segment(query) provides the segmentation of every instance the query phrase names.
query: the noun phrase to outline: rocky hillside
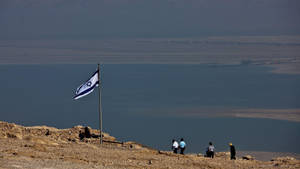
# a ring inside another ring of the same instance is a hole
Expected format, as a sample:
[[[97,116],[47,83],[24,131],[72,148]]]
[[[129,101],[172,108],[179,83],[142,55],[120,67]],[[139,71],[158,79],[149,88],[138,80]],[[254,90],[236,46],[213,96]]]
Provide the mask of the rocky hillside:
[[[277,158],[270,161],[258,161],[250,156],[233,161],[229,159],[229,154],[226,152],[217,153],[214,159],[205,158],[201,155],[191,154],[185,155],[173,154],[172,152],[155,150],[134,142],[119,142],[113,137],[106,133],[103,134],[104,140],[104,144],[99,146],[99,131],[89,128],[90,134],[87,139],[85,135],[81,135],[87,130],[82,126],[78,126],[68,129],[58,129],[51,127],[44,126],[26,127],[10,123],[0,121],[0,169],[16,169],[20,168],[31,169],[39,169],[70,168],[74,169],[107,168],[111,169],[126,168],[137,168],[135,169],[150,168],[157,169],[162,168],[169,169],[196,168],[218,169],[243,168],[274,168],[278,169],[285,168],[300,168],[300,161],[290,157]],[[83,136],[80,140],[80,135]]]

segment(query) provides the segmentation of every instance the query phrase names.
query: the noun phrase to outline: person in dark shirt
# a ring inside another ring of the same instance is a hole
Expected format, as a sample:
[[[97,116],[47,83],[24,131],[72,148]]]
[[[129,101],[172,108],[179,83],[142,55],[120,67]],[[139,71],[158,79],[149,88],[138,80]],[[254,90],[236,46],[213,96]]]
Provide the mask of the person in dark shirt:
[[[229,143],[230,149],[231,160],[235,160],[236,159],[235,155],[236,157],[236,151],[234,145],[231,143]]]
[[[89,127],[86,126],[85,129],[85,137],[87,138],[91,138],[91,135]]]
[[[80,129],[79,134],[80,141],[83,141],[84,137],[85,137],[84,132],[83,134],[81,130]]]

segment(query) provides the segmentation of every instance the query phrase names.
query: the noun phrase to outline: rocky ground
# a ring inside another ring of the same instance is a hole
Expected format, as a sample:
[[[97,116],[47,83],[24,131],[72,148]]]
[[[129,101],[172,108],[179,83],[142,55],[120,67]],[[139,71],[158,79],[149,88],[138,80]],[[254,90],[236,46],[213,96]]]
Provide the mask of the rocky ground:
[[[238,168],[274,168],[278,169],[285,168],[300,168],[300,161],[291,157],[283,157],[274,159],[271,161],[258,161],[249,156],[244,155],[246,159],[239,158],[235,161],[229,160],[229,154],[225,152],[216,153],[216,158],[212,159],[205,158],[201,155],[193,154],[181,155],[166,151],[161,151],[155,150],[134,142],[119,142],[113,137],[104,132],[104,144],[100,147],[98,138],[85,138],[81,141],[78,136],[80,132],[85,130],[82,126],[78,126],[68,129],[58,129],[45,126],[25,127],[11,123],[3,122],[0,121],[0,169],[17,169],[21,168],[30,169],[45,169],[64,168],[68,169],[101,168],[115,169],[122,168],[134,168],[139,169],[144,168],[151,169],[170,168],[174,169],[191,168],[223,169]],[[99,131],[90,129],[92,134],[99,135]]]

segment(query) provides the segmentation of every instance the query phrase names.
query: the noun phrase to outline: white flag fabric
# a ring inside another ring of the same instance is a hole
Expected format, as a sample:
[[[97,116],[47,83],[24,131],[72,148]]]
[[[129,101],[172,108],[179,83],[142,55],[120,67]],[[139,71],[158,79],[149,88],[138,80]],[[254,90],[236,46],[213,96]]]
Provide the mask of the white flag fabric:
[[[99,85],[99,81],[98,76],[99,71],[97,70],[92,76],[92,77],[83,84],[78,87],[75,93],[74,99],[76,100],[89,94],[92,92],[93,92],[94,88]]]

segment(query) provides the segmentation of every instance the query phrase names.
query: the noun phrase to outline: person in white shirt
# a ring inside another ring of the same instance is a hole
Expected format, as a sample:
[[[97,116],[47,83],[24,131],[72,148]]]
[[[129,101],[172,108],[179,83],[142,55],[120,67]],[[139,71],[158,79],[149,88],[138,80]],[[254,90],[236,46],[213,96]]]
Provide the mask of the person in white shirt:
[[[214,154],[215,148],[212,143],[213,142],[209,142],[209,145],[207,149],[206,156],[209,157],[214,158]]]
[[[179,145],[177,141],[173,139],[172,142],[172,149],[175,154],[177,154],[177,152]]]

